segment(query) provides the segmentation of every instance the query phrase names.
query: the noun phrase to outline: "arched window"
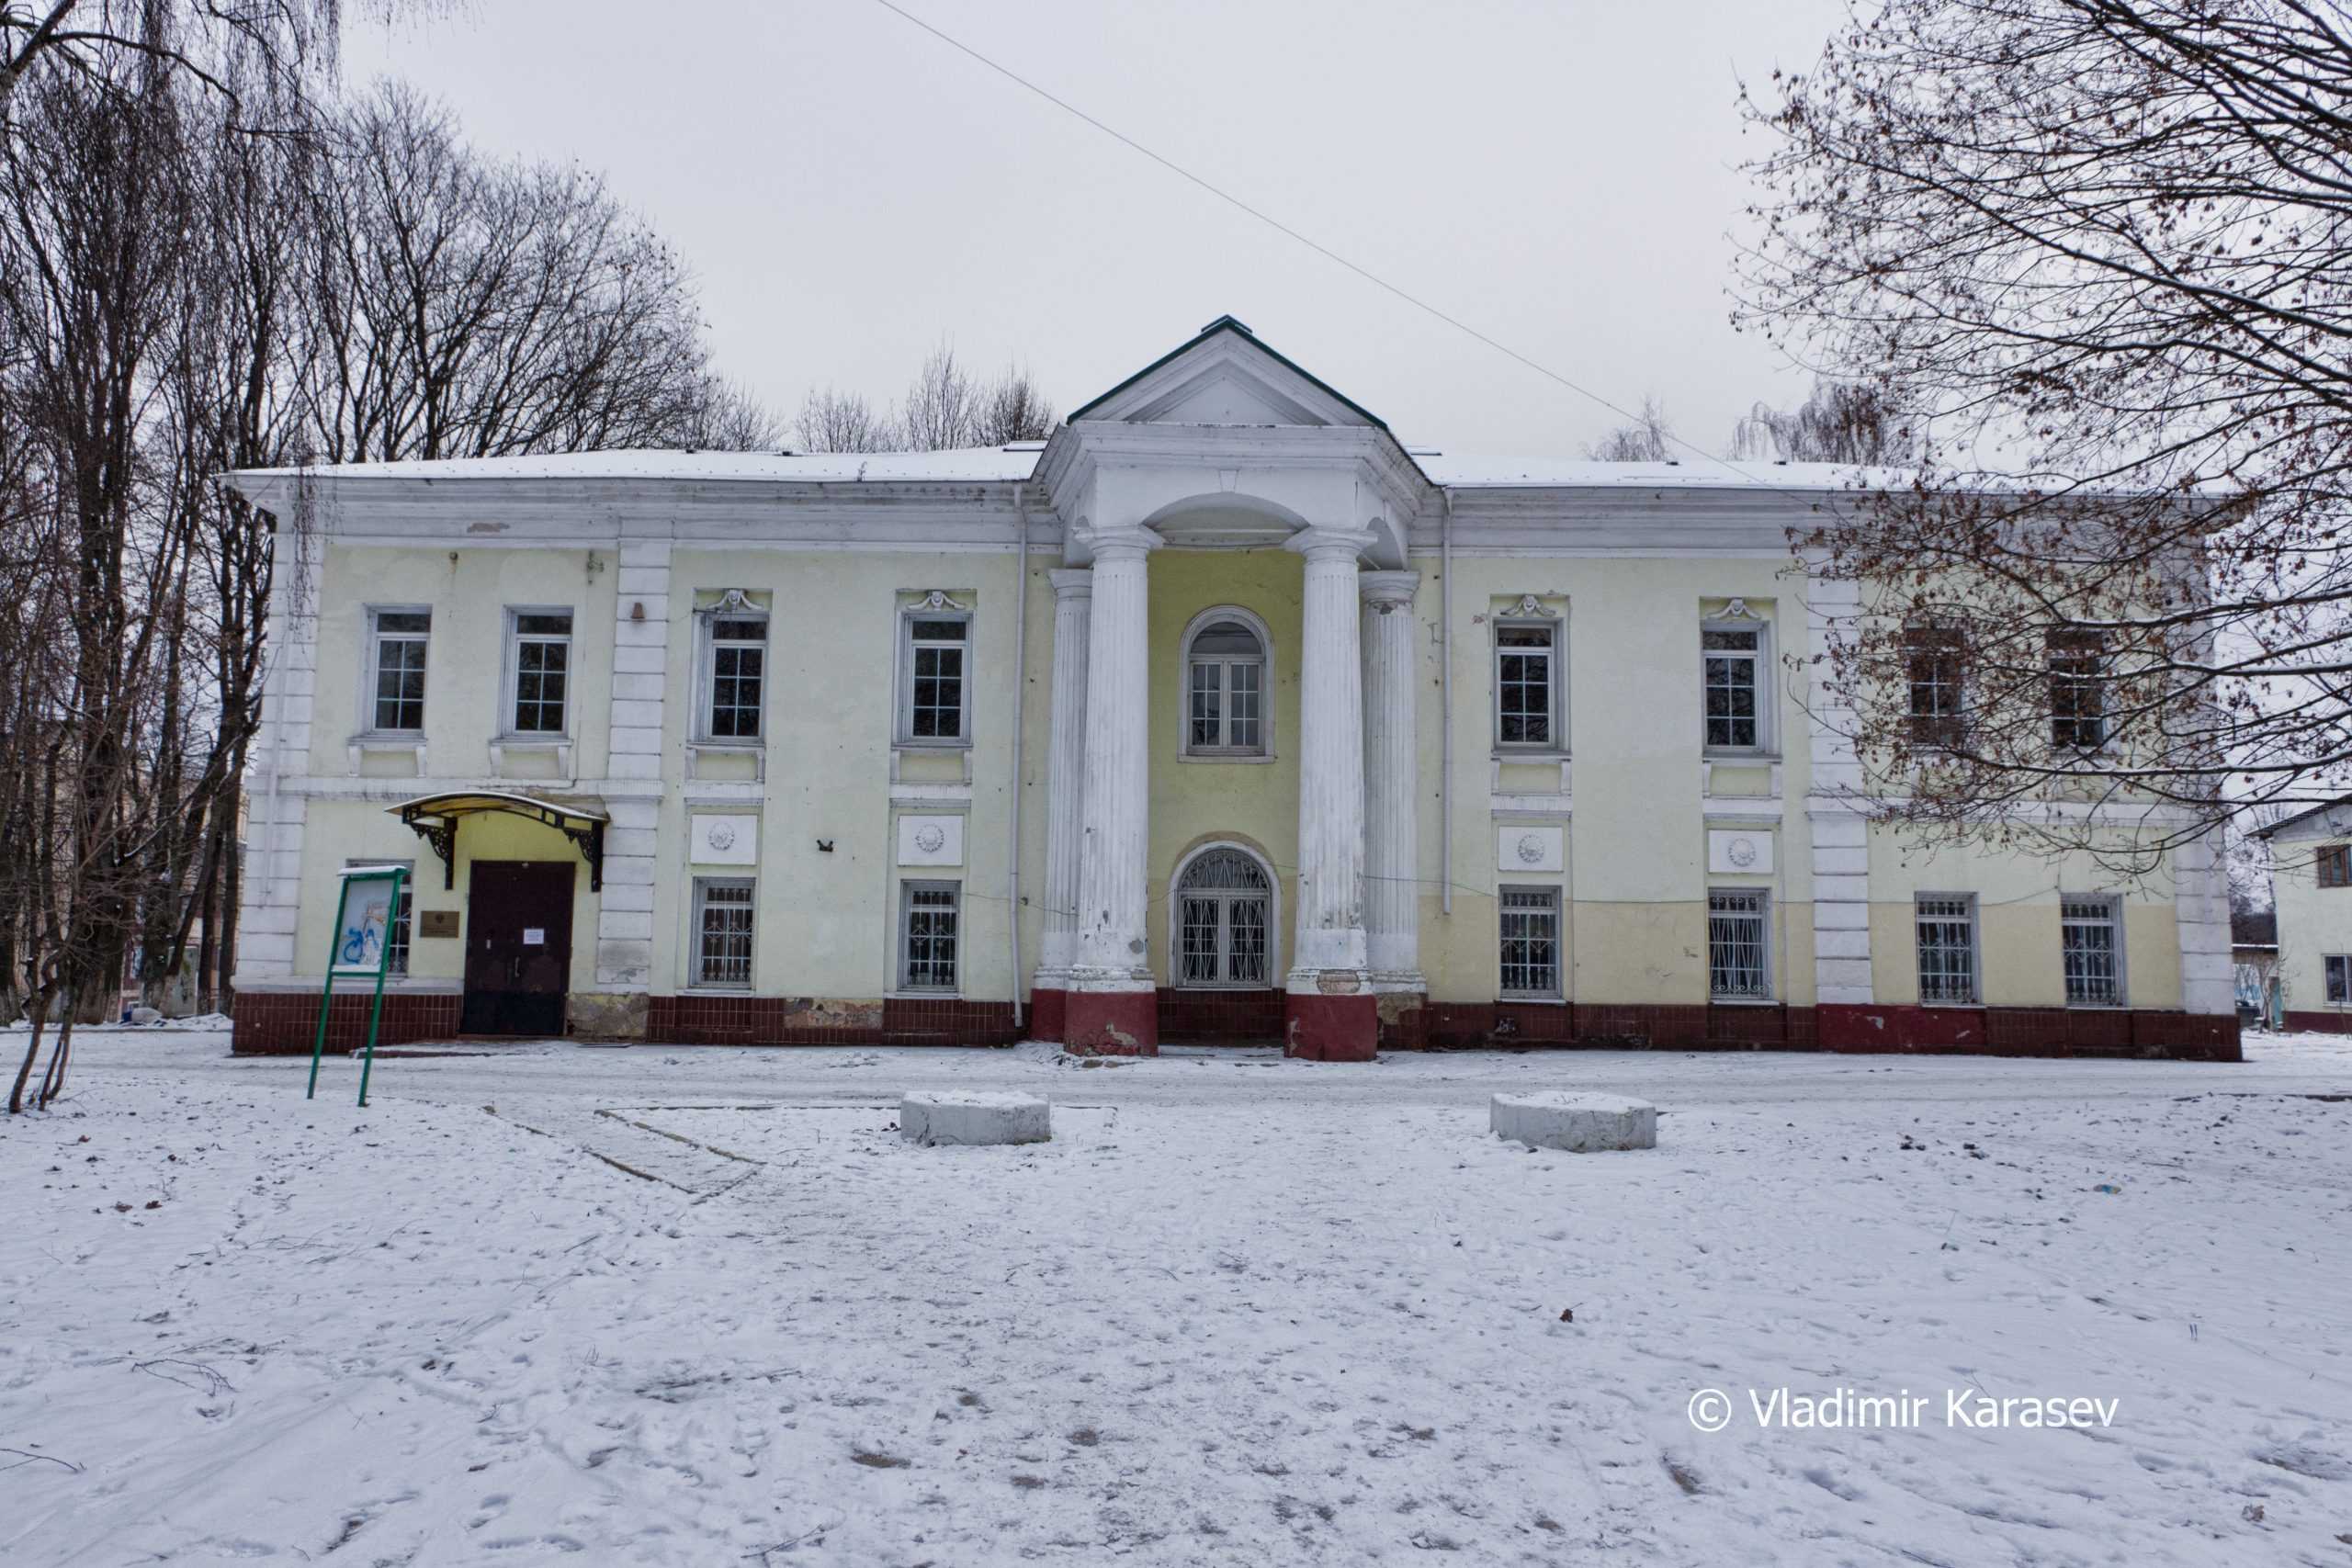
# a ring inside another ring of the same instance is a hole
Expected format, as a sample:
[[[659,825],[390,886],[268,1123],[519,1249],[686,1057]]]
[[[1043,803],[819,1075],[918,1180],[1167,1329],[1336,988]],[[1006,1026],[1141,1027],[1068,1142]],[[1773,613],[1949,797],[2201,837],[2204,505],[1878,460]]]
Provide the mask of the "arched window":
[[[1199,852],[1184,865],[1178,878],[1175,897],[1173,976],[1176,986],[1190,988],[1261,987],[1270,984],[1272,920],[1271,879],[1262,863],[1242,850],[1219,846]]]
[[[1263,757],[1271,754],[1267,641],[1261,623],[1245,612],[1220,609],[1197,617],[1185,640],[1184,755],[1199,757]]]

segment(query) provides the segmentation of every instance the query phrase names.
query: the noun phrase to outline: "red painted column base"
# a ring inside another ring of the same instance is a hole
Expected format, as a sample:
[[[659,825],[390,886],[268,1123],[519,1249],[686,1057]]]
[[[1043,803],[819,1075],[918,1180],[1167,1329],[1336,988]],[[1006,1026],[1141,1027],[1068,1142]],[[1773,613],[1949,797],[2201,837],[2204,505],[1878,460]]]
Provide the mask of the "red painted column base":
[[[1379,1023],[1376,996],[1366,991],[1341,995],[1286,993],[1284,1000],[1284,1037],[1286,1056],[1322,1061],[1356,1062],[1374,1060],[1377,1053]]]
[[[1030,996],[1027,1037],[1034,1040],[1060,1043],[1066,1039],[1069,992],[1059,989],[1035,988]]]
[[[1158,1050],[1158,998],[1155,990],[1110,992],[1080,990],[1067,993],[1063,1042],[1068,1052],[1079,1055],[1157,1055]]]

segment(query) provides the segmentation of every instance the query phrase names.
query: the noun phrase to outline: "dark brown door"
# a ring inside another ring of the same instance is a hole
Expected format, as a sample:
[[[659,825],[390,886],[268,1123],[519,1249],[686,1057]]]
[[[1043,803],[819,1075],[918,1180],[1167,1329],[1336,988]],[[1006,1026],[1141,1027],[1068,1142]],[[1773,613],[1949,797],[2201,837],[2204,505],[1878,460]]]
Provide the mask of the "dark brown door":
[[[571,931],[575,866],[569,863],[495,862],[472,862],[467,925],[467,958],[461,1030],[463,1033],[553,1035],[562,1034],[571,953]]]

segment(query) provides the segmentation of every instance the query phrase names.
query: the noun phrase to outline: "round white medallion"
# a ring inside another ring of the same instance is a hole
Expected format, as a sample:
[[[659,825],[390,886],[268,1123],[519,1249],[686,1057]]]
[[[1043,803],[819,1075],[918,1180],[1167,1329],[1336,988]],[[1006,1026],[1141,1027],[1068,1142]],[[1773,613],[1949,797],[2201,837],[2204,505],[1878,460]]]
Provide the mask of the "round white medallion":
[[[914,833],[913,840],[915,846],[924,853],[935,853],[943,848],[945,842],[945,834],[942,827],[934,823],[922,825]]]
[[[1515,848],[1515,852],[1521,863],[1530,865],[1537,864],[1545,858],[1546,845],[1542,837],[1534,833],[1524,833],[1518,839]]]
[[[1754,864],[1758,858],[1758,850],[1752,840],[1745,837],[1732,839],[1725,849],[1726,857],[1733,865],[1743,869]]]
[[[707,842],[713,850],[723,852],[730,848],[736,840],[736,831],[731,824],[722,819],[712,821],[707,831]]]

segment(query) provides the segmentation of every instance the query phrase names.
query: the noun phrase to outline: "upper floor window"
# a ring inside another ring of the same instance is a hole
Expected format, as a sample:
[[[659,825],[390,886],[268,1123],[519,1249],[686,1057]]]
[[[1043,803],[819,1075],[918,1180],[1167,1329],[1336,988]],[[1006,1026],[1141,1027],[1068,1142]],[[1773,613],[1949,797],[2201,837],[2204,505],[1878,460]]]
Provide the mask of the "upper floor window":
[[[1912,626],[1905,635],[1905,648],[1909,727],[1913,743],[1924,749],[1942,749],[1957,745],[1962,738],[1964,721],[1963,645],[1957,630],[1936,626]]]
[[[1495,626],[1495,680],[1498,745],[1555,750],[1563,745],[1560,722],[1560,625],[1557,621],[1501,620]]]
[[[521,735],[566,733],[569,667],[572,616],[569,610],[510,610],[512,733]]]
[[[970,615],[942,594],[933,592],[922,603],[909,608],[901,616],[900,679],[899,739],[909,744],[960,744],[969,739],[969,649]]]
[[[2096,750],[2107,740],[2104,635],[2098,629],[2069,627],[2052,630],[2047,639],[2052,741],[2057,748]]]
[[[378,732],[420,732],[424,727],[425,668],[431,617],[428,610],[378,609],[370,611],[371,668],[371,728]]]
[[[704,615],[702,738],[716,740],[753,740],[761,739],[769,617],[734,594],[728,602]]]
[[[1702,631],[1705,748],[1710,750],[1762,750],[1768,743],[1760,675],[1765,656],[1765,629],[1761,623],[1752,621],[1706,625]]]
[[[2321,847],[2316,852],[2315,863],[2317,886],[2324,888],[2352,886],[2352,846],[2338,844]]]
[[[1266,642],[1261,631],[1239,615],[1213,614],[1200,621],[1189,635],[1184,650],[1186,728],[1184,752],[1194,756],[1264,756],[1269,754],[1267,705],[1268,660]]]

